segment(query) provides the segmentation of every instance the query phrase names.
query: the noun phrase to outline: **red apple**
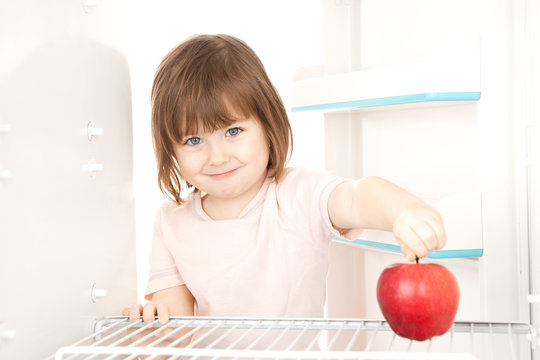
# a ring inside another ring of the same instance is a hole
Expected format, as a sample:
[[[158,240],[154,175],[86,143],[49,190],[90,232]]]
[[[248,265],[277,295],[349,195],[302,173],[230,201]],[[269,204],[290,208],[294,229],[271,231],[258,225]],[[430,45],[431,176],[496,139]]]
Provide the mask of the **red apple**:
[[[458,308],[459,300],[459,286],[454,276],[446,267],[431,263],[424,264],[410,263],[408,264],[394,264],[384,269],[379,278],[377,286],[377,299],[382,313],[392,330],[398,335],[413,340],[423,341],[446,333],[452,325]]]

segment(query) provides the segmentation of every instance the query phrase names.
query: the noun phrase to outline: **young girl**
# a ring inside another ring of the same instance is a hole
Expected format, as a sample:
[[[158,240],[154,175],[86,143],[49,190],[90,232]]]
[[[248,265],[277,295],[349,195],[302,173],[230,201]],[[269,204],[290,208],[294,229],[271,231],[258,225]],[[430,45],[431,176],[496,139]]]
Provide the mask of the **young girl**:
[[[356,181],[327,173],[298,168],[286,168],[285,163],[292,144],[291,130],[285,109],[262,64],[251,48],[239,39],[225,35],[198,35],[190,38],[172,50],[164,59],[157,70],[152,91],[152,131],[157,163],[160,189],[173,200],[163,205],[157,212],[150,263],[151,267],[145,306],[135,305],[123,312],[134,320],[142,316],[148,324],[156,315],[163,324],[173,315],[264,317],[322,317],[326,291],[325,280],[328,266],[327,251],[331,239],[338,235],[349,238],[353,229],[379,229],[393,232],[409,261],[445,246],[445,232],[440,215],[423,201],[389,182],[377,177],[367,177]]]

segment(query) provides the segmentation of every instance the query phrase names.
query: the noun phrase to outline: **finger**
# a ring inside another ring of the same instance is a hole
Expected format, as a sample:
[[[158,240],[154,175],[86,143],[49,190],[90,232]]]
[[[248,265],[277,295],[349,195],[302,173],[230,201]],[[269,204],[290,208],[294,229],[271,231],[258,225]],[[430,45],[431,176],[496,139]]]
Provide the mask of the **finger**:
[[[438,240],[437,249],[438,250],[442,249],[445,246],[447,239],[446,233],[443,222],[441,217],[438,221],[432,224],[431,225],[435,232]]]
[[[130,320],[131,322],[135,322],[139,320],[143,309],[141,304],[136,304],[132,306],[129,313]]]
[[[417,257],[415,251],[410,248],[407,243],[401,239],[401,237],[396,236],[396,241],[400,244],[401,250],[403,254],[407,259],[409,261],[415,261]]]
[[[407,260],[412,262],[416,260],[417,257],[416,256],[412,250],[405,246],[402,246],[402,251],[404,255],[407,259]]]
[[[437,239],[437,243],[435,247],[436,250],[440,250],[445,246],[447,237],[446,238],[446,233],[442,217],[435,209],[426,220],[428,224],[434,232]]]
[[[156,312],[156,308],[154,304],[152,303],[148,303],[144,305],[143,310],[143,318],[144,324],[152,323],[155,319]]]
[[[429,250],[439,250],[443,248],[445,246],[446,242],[446,233],[444,228],[441,224],[433,223],[429,223],[429,225],[433,232],[435,240],[431,245],[431,249]]]
[[[122,310],[122,315],[125,316],[129,316],[130,312],[130,309],[132,308],[127,307]]]
[[[166,324],[169,320],[169,314],[168,307],[163,304],[157,304],[156,307],[156,309],[158,317],[160,324]]]
[[[417,223],[411,226],[411,231],[415,233],[417,237],[423,244],[427,251],[435,250],[438,248],[439,240],[436,232],[429,223],[425,223],[421,222],[422,223]]]
[[[415,232],[410,228],[406,228],[403,232],[398,240],[414,253],[414,258],[418,257],[421,258],[427,255],[428,251],[425,245]],[[409,261],[411,259],[408,257]]]

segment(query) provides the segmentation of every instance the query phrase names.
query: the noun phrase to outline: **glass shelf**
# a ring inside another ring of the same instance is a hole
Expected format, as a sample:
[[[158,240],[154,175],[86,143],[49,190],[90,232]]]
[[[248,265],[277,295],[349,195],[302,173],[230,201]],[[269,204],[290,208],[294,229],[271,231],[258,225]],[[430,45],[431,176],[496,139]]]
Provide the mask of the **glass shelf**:
[[[405,105],[410,104],[427,103],[430,105],[436,105],[467,102],[479,100],[482,92],[472,91],[470,92],[446,92],[424,93],[383,97],[378,98],[366,99],[319,104],[292,107],[292,112],[313,111],[335,111],[363,109],[386,106]]]
[[[366,240],[359,239],[353,240],[349,240],[337,237],[334,237],[333,241],[353,246],[357,246],[372,249],[396,253],[401,253],[401,249],[399,245]],[[480,249],[460,249],[444,250],[432,251],[428,253],[427,258],[437,259],[458,258],[477,258],[483,256],[483,249],[479,248]]]
[[[359,70],[329,73],[325,66],[311,66],[299,71],[297,78],[292,85],[292,97],[291,108],[292,112],[307,111],[373,110],[387,106],[399,106],[416,107],[444,105],[457,105],[463,102],[471,102],[479,100],[481,95],[481,53],[480,38],[478,34],[463,34],[465,35],[446,38],[433,45],[427,57],[421,61],[388,66],[367,66]]]

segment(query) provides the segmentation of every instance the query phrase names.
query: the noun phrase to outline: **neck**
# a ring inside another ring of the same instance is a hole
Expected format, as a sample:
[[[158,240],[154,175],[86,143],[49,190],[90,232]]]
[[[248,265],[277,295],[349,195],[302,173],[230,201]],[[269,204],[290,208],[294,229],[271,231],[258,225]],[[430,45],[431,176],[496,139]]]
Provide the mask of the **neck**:
[[[228,220],[238,218],[242,211],[249,202],[244,203],[240,203],[234,204],[229,201],[206,197],[202,199],[202,207],[205,212],[211,219],[216,220]]]

